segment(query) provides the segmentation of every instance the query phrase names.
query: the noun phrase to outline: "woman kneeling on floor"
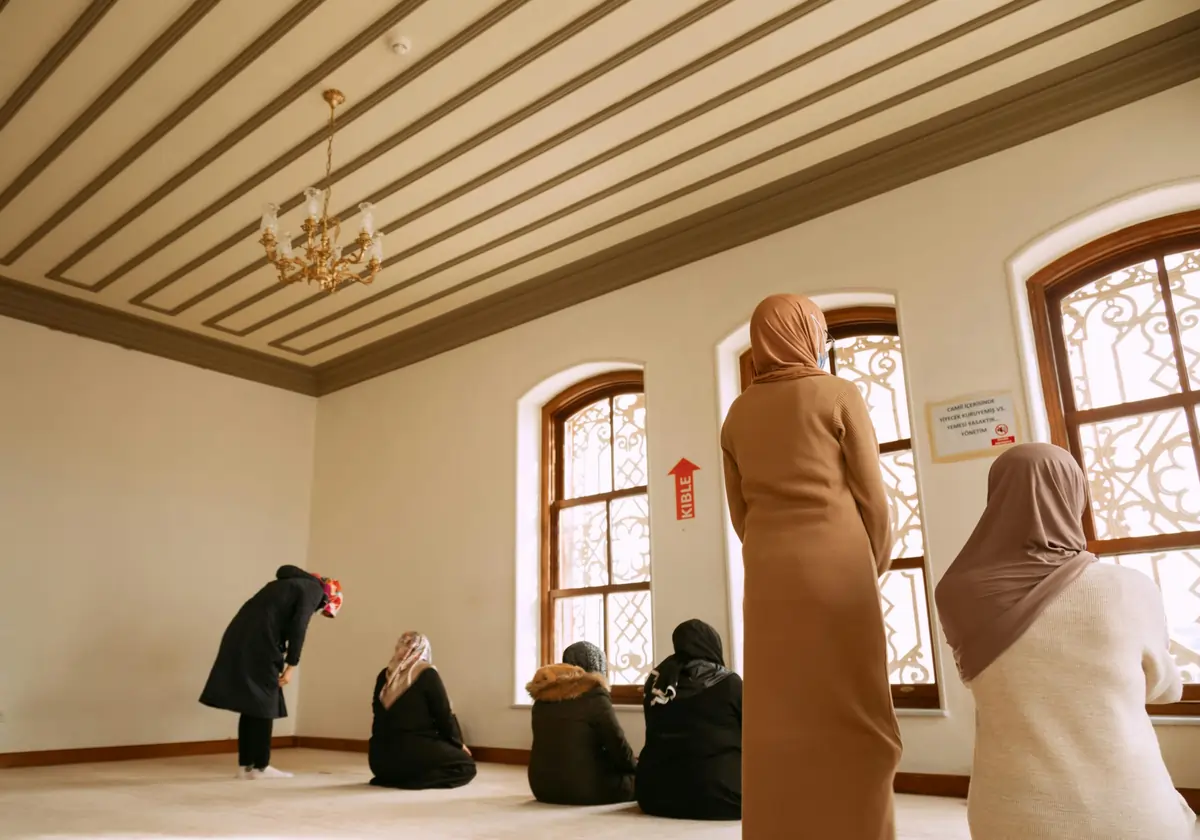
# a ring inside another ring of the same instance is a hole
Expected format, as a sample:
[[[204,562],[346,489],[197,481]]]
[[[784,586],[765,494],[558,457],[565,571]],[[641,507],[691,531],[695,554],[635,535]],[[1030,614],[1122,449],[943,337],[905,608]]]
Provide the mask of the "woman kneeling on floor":
[[[373,704],[374,717],[369,748],[369,764],[373,774],[372,785],[408,789],[456,788],[469,783],[476,775],[475,762],[465,745],[446,690],[437,670],[432,666],[430,641],[422,634],[408,631],[398,641],[393,658],[376,680]]]
[[[575,642],[564,651],[564,663],[541,667],[526,688],[534,701],[532,713],[533,743],[528,774],[531,790],[538,801],[563,805],[598,805],[633,801],[635,758],[614,712],[605,675],[606,663],[602,650],[588,642]]]
[[[741,816],[742,679],[724,667],[720,635],[713,627],[695,618],[678,625],[673,634],[674,654],[666,658],[647,680],[643,702],[646,728],[646,743],[637,763],[636,798],[644,813],[661,817],[702,820],[738,820]]]

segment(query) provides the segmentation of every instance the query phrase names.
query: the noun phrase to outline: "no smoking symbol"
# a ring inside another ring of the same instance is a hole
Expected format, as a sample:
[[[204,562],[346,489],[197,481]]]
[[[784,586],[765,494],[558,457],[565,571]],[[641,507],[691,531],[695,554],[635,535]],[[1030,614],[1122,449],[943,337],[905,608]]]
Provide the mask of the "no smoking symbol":
[[[1001,423],[995,426],[995,434],[999,437],[1003,437],[1008,435],[1009,430],[1006,424]]]

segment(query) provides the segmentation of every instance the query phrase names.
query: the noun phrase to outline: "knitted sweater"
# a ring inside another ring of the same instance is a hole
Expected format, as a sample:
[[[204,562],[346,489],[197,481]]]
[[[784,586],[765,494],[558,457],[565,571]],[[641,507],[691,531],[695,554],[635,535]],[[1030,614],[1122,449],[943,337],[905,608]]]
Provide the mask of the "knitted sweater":
[[[1196,817],[1172,785],[1145,704],[1177,702],[1183,693],[1180,673],[1169,653],[1166,620],[1160,594],[1152,580],[1138,571],[1096,562],[1057,597],[1025,634],[970,684],[976,703],[976,741],[968,814],[973,840],[1191,840]]]

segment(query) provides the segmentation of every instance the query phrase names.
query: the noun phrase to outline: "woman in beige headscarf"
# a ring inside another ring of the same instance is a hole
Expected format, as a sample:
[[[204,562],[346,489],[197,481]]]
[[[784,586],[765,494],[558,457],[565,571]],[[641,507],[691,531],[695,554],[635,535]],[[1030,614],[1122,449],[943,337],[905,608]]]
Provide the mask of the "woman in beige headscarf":
[[[726,485],[732,523],[743,543],[746,686],[743,740],[743,836],[750,840],[790,840],[800,835],[841,840],[890,840],[894,837],[893,784],[901,747],[887,672],[884,626],[877,579],[888,567],[892,545],[888,504],[881,473],[877,441],[865,403],[853,384],[825,372],[830,343],[823,314],[809,298],[778,294],[761,302],[750,324],[754,384],[733,403],[722,431]]]
[[[466,747],[446,689],[437,670],[432,664],[430,640],[422,634],[409,631],[399,639],[390,662],[377,676],[373,699],[374,718],[369,746],[369,765],[374,775],[372,785],[407,789],[455,788],[469,783],[476,775],[475,761]]]
[[[1040,443],[1012,447],[995,461],[989,473],[987,506],[972,535],[935,589],[939,616],[962,677],[972,691],[976,704],[975,750],[968,815],[973,840],[1050,837],[1060,840],[1191,840],[1195,815],[1174,789],[1144,704],[1175,702],[1182,696],[1181,676],[1171,656],[1162,598],[1152,580],[1134,569],[1100,563],[1087,551],[1082,519],[1088,501],[1084,475],[1074,458],[1062,448]]]

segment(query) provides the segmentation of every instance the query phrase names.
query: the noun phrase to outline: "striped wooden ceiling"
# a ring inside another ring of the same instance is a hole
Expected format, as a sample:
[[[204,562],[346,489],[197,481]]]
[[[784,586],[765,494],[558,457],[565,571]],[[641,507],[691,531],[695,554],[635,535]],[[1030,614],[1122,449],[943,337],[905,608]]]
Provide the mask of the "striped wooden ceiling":
[[[0,263],[3,277],[310,367],[324,364],[464,310],[477,314],[517,285],[549,276],[746,194],[1138,37],[1155,44],[1197,29],[1198,0],[353,0],[0,0]],[[281,286],[257,241],[260,209],[267,200],[282,204],[281,229],[299,232],[302,188],[323,185],[326,107],[319,94],[332,85],[347,94],[334,151],[333,204],[351,230],[359,201],[371,200],[386,237],[386,266],[371,286],[353,285],[331,296],[301,285]],[[398,57],[388,43],[402,34],[413,50]]]

